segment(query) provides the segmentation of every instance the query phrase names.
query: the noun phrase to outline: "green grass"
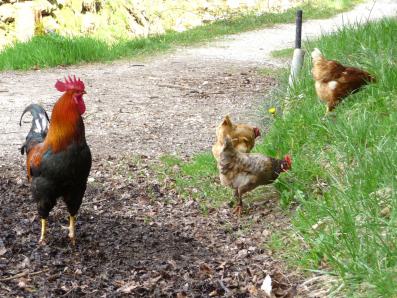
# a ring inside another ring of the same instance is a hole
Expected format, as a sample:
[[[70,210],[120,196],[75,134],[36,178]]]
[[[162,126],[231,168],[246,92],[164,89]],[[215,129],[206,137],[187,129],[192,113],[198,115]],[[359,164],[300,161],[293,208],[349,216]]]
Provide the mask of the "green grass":
[[[321,48],[326,57],[338,60],[345,64],[361,67],[374,74],[378,82],[351,96],[338,106],[333,116],[323,118],[326,106],[318,100],[315,94],[313,80],[310,73],[311,61],[306,60],[301,79],[294,90],[287,91],[285,87],[278,91],[279,114],[264,142],[256,147],[258,151],[271,155],[281,152],[290,152],[293,157],[293,169],[290,175],[281,177],[277,184],[283,203],[295,202],[299,206],[293,221],[296,230],[305,241],[306,250],[302,250],[301,257],[307,260],[308,269],[317,269],[321,262],[326,264],[324,271],[336,274],[344,279],[347,297],[395,297],[397,293],[397,197],[396,193],[397,179],[397,59],[397,50],[394,38],[397,27],[397,20],[386,20],[377,23],[351,28],[345,28],[334,34],[325,36],[306,45],[309,51],[315,47]],[[284,86],[288,83],[285,75]]]
[[[271,52],[271,56],[275,58],[292,58],[294,50],[293,48],[287,48],[283,49],[274,51]]]
[[[176,32],[169,32],[163,35],[131,40],[120,41],[110,46],[106,42],[88,37],[80,37],[70,38],[54,35],[36,36],[28,43],[19,43],[0,52],[0,70],[43,68],[64,65],[93,62],[104,62],[124,58],[128,58],[162,52],[178,46],[183,46],[208,41],[220,36],[242,32],[265,27],[280,23],[294,22],[296,9],[290,9],[283,13],[266,13],[258,16],[253,14],[235,17],[225,20],[221,20],[180,33]],[[349,9],[362,0],[341,0],[337,1],[325,0],[313,0],[301,6],[304,11],[304,18],[324,18]]]
[[[177,157],[168,155],[161,158],[162,164],[156,170],[160,179],[166,179],[171,176],[174,182],[173,188],[174,187],[183,198],[192,198],[200,202],[201,207],[204,212],[209,208],[217,207],[221,204],[228,201],[232,198],[232,191],[226,191],[217,181],[217,171],[215,159],[213,157],[211,153],[203,153],[195,156],[191,162],[184,162]]]
[[[194,199],[199,203],[204,214],[210,209],[217,208],[225,204],[231,207],[236,203],[231,189],[223,187],[220,183],[218,170],[212,153],[204,152],[194,156],[192,160],[188,161],[182,161],[179,157],[171,155],[166,155],[161,158],[161,164],[156,166],[154,170],[158,177],[162,181],[168,181],[171,177],[172,183],[171,187],[176,189],[179,194],[185,199]],[[274,197],[274,191],[268,191],[264,192],[262,187],[244,195],[244,205],[248,208],[257,201],[264,202],[268,199]]]

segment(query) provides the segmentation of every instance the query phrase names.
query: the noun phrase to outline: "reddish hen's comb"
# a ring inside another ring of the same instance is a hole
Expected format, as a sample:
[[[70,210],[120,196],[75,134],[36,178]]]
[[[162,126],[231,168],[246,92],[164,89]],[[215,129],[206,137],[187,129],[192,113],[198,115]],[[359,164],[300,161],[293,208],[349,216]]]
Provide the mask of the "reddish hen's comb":
[[[76,76],[73,76],[73,78],[70,76],[67,77],[69,78],[65,78],[65,82],[63,82],[59,80],[56,81],[55,87],[58,91],[63,92],[70,90],[73,90],[83,92],[85,89],[84,83],[79,79],[81,78],[76,79]]]
[[[258,137],[261,136],[261,134],[259,128],[255,127],[254,128],[254,133],[256,139]]]

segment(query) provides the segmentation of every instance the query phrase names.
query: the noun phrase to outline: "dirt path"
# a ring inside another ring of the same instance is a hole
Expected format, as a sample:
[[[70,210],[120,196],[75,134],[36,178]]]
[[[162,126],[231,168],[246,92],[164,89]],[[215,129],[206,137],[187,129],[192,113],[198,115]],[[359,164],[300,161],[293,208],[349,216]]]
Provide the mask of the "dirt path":
[[[90,297],[131,295],[144,297],[151,296],[203,297],[214,296],[245,297],[256,296],[263,280],[268,273],[272,276],[276,296],[293,297],[298,291],[304,298],[310,294],[302,287],[298,287],[303,278],[287,270],[265,245],[271,237],[271,230],[289,223],[273,194],[264,194],[264,202],[253,207],[249,215],[238,221],[226,205],[203,216],[197,203],[193,201],[184,202],[173,191],[158,183],[150,171],[145,160],[138,164],[125,156],[138,154],[154,159],[165,153],[176,153],[186,156],[209,149],[213,141],[215,127],[223,115],[230,114],[238,121],[259,123],[257,109],[263,97],[275,84],[274,79],[257,74],[257,67],[276,67],[280,62],[270,59],[269,52],[292,45],[294,28],[291,24],[228,37],[200,47],[180,49],[175,52],[142,61],[129,61],[25,72],[0,73],[0,115],[3,131],[0,135],[0,296],[76,296],[85,294]],[[49,246],[42,248],[36,246],[39,229],[36,212],[25,177],[24,159],[17,150],[31,125],[26,121],[21,129],[17,126],[22,109],[33,101],[42,103],[49,112],[59,94],[53,87],[55,80],[68,74],[75,74],[83,78],[87,87],[87,112],[85,119],[88,140],[94,155],[92,176],[80,214],[78,229],[79,244],[75,250],[68,246],[64,229],[66,213],[61,203],[51,212]],[[318,35],[323,27],[327,32],[342,22],[342,15],[329,20],[311,21],[305,24],[304,31],[307,36]],[[375,18],[396,13],[397,2],[384,0],[375,2],[370,18]],[[372,2],[344,15],[343,20],[367,17],[372,6]],[[288,245],[288,239],[283,239],[283,245]],[[16,275],[11,280],[1,280]]]
[[[214,139],[214,130],[223,115],[230,113],[234,119],[254,123],[259,122],[256,111],[264,95],[274,84],[274,80],[257,74],[256,67],[269,67],[281,63],[269,57],[270,51],[292,46],[294,38],[294,25],[281,25],[274,28],[255,31],[227,37],[200,47],[188,48],[141,62],[127,61],[25,72],[8,72],[0,74],[0,117],[6,130],[0,135],[0,156],[15,159],[18,155],[18,147],[22,142],[29,128],[28,122],[20,129],[18,125],[19,117],[24,107],[33,101],[42,103],[49,112],[59,94],[53,87],[55,80],[69,74],[75,74],[83,78],[87,86],[87,113],[85,117],[88,140],[96,154],[117,154],[126,152],[154,157],[166,153],[177,153],[188,156],[209,148]],[[390,0],[378,0],[374,7],[371,0],[368,4],[359,5],[351,12],[339,15],[329,20],[317,20],[305,22],[303,30],[305,38],[317,35],[324,31],[330,31],[345,23],[370,18],[374,19],[386,15],[396,14],[397,2]]]

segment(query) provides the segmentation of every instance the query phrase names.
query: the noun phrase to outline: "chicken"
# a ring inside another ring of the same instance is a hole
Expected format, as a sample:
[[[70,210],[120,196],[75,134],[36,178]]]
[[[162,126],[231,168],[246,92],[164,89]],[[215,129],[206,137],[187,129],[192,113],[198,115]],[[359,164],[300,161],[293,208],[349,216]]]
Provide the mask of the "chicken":
[[[375,78],[365,71],[352,67],[346,67],[340,64],[339,62],[325,59],[319,49],[315,48],[311,54],[313,61],[312,75],[315,81],[315,87],[318,97],[327,103],[327,113],[331,111],[346,97],[350,94],[358,91],[363,86],[370,82],[375,82]]]
[[[242,195],[261,185],[271,184],[282,172],[285,172],[291,169],[292,161],[289,155],[287,155],[281,160],[270,157],[267,157],[258,153],[244,153],[240,152],[234,148],[230,137],[225,137],[224,145],[220,153],[219,169],[220,171],[220,180],[222,185],[230,187],[234,189],[234,196],[237,200],[237,206],[234,213],[241,215],[243,205],[242,200]]]
[[[244,124],[233,124],[228,115],[224,117],[221,123],[218,127],[216,131],[217,140],[216,141],[212,148],[212,152],[216,160],[219,161],[219,156],[223,146],[223,141],[226,136],[231,136],[233,144],[236,149],[241,152],[250,152],[254,146],[256,138],[260,136],[260,132],[258,128],[250,125]]]
[[[92,161],[90,150],[86,142],[84,123],[81,115],[85,112],[85,104],[83,98],[85,91],[84,83],[79,79],[69,77],[65,82],[57,81],[55,85],[57,90],[64,93],[55,104],[52,112],[50,124],[45,110],[37,104],[33,104],[26,107],[22,114],[20,124],[25,113],[30,112],[33,117],[31,129],[21,149],[22,154],[27,153],[27,176],[31,184],[32,195],[36,202],[41,224],[41,233],[39,244],[45,244],[46,239],[47,221],[50,212],[55,205],[58,198],[62,197],[67,207],[69,214],[69,238],[74,246],[76,237],[75,233],[76,215],[82,202]]]

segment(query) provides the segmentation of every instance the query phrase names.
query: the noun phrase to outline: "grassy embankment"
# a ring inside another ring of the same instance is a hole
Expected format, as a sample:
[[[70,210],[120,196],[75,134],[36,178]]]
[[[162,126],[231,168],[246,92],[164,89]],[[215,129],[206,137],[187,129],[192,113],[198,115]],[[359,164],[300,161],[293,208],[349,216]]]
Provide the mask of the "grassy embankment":
[[[225,35],[237,33],[270,26],[274,24],[293,22],[295,17],[295,9],[291,9],[283,13],[266,13],[258,16],[254,15],[246,15],[218,21],[180,33],[176,32],[169,32],[163,35],[131,40],[120,41],[110,46],[106,42],[87,37],[66,38],[56,35],[35,36],[29,43],[18,43],[0,53],[0,70],[43,68],[61,65],[68,65],[91,62],[104,62],[124,58],[129,58],[161,52],[171,49],[176,46],[183,46],[206,41]],[[363,0],[341,0],[337,1],[327,0],[312,0],[302,6],[305,12],[305,19],[312,18],[324,18],[349,9]]]
[[[287,72],[283,77],[281,86],[272,97],[278,100],[266,104],[264,110],[271,105],[277,105],[278,113],[263,143],[257,145],[255,150],[274,157],[289,152],[293,157],[293,170],[275,183],[280,193],[280,203],[292,216],[293,229],[275,234],[270,245],[274,248],[280,247],[280,251],[294,266],[340,277],[342,287],[348,297],[396,297],[397,293],[397,196],[396,192],[397,182],[397,49],[395,45],[397,20],[386,20],[380,22],[341,29],[337,33],[322,37],[305,45],[309,52],[315,47],[320,48],[327,57],[338,60],[345,64],[365,68],[377,78],[378,82],[351,96],[342,103],[331,116],[323,118],[326,106],[317,99],[311,74],[311,60],[306,58],[300,81],[294,90],[287,91]],[[217,174],[214,160],[208,152],[197,156],[188,164],[169,157],[164,158],[165,165],[179,164],[178,170],[174,175],[177,189],[190,195],[212,206],[231,199],[231,192],[220,187],[215,181]],[[248,206],[252,200],[264,199],[264,187],[244,199]],[[296,207],[295,212],[288,208],[292,205]],[[287,239],[288,244],[282,242]],[[270,116],[263,115],[264,119]]]

